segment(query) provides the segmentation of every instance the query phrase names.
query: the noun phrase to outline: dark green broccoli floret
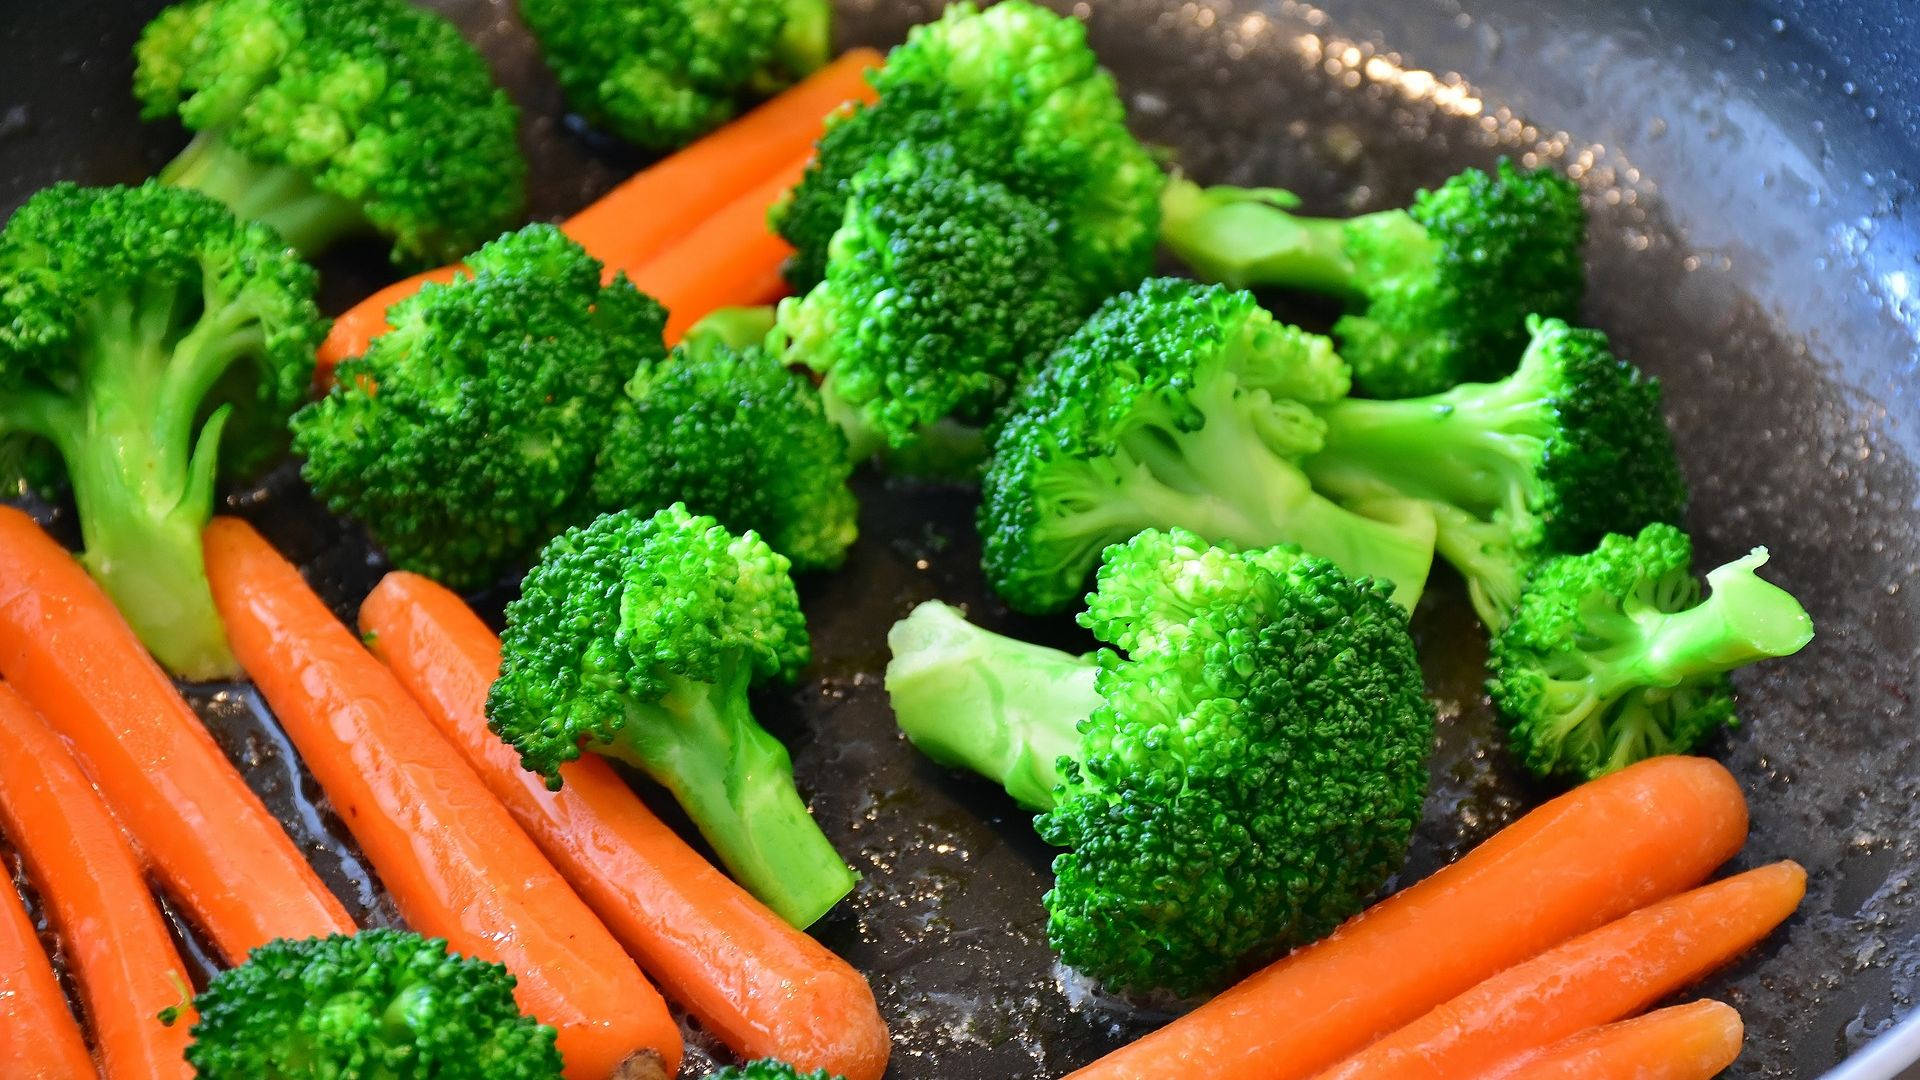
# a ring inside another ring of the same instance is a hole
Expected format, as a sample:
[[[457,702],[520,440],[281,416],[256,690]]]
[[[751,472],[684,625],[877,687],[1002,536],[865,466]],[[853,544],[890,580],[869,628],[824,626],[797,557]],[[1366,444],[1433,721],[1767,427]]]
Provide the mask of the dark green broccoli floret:
[[[800,186],[774,218],[779,231],[798,249],[787,275],[796,289],[808,289],[824,277],[828,243],[841,222],[852,176],[903,143],[951,142],[966,166],[1027,196],[1060,208],[1073,272],[1094,301],[1139,281],[1151,268],[1163,174],[1125,127],[1125,112],[1111,76],[1100,67],[1080,23],[1023,0],[1009,0],[982,11],[970,3],[952,4],[940,20],[916,28],[873,77],[880,100],[835,120]]]
[[[1180,178],[1169,182],[1163,196],[1162,237],[1199,275],[1239,287],[1286,286],[1333,294],[1365,307],[1340,319],[1334,329],[1361,391],[1387,398],[1435,393],[1461,382],[1493,380],[1511,371],[1524,343],[1527,315],[1575,318],[1586,280],[1581,255],[1586,219],[1575,184],[1547,170],[1522,172],[1503,160],[1493,174],[1467,169],[1432,191],[1420,191],[1410,208],[1341,219],[1307,218],[1288,213],[1296,200],[1272,189],[1202,188]]]
[[[650,516],[623,510],[566,532],[549,544],[506,613],[502,670],[486,705],[491,728],[519,752],[525,766],[560,787],[559,767],[586,749],[628,762],[670,789],[734,876],[781,917],[801,928],[817,920],[850,890],[856,880],[812,818],[795,788],[787,750],[752,717],[747,691],[763,682],[791,680],[809,659],[811,649],[787,561],[751,531],[737,536],[677,503]]]
[[[1379,584],[1351,579],[1325,561],[1286,545],[1242,554],[1179,529],[1147,532],[1109,550],[1080,622],[1113,647],[1079,657],[980,630],[944,603],[925,603],[891,630],[887,686],[901,729],[935,760],[972,769],[999,782],[1023,805],[1042,811],[1035,824],[1044,840],[1067,849],[1054,860],[1055,884],[1046,897],[1050,940],[1067,964],[1118,987],[1203,991],[1293,945],[1315,940],[1355,912],[1401,863],[1423,801],[1434,719],[1403,612]]]
[[[1635,531],[1653,521],[1679,521],[1688,495],[1662,411],[1660,384],[1609,351],[1605,334],[1537,317],[1527,323],[1532,338],[1516,372],[1497,383],[1465,384],[1426,398],[1385,401],[1349,399],[1320,410],[1325,426],[1324,446],[1304,463],[1315,484],[1336,497],[1369,500],[1385,495],[1418,499],[1431,509],[1438,523],[1437,550],[1465,576],[1477,611],[1491,631],[1503,626],[1530,571],[1546,556],[1585,551],[1605,533]]]
[[[1405,500],[1382,500],[1358,514],[1317,493],[1298,463],[1321,447],[1324,426],[1312,410],[1344,397],[1349,373],[1326,339],[1277,322],[1246,293],[1174,279],[1154,279],[1110,301],[1057,350],[1007,407],[984,479],[980,522],[987,576],[1004,599],[1025,612],[1057,611],[1078,598],[1103,549],[1144,529],[1180,526],[1212,539],[1252,547],[1293,542],[1351,572],[1385,579],[1409,609],[1420,594],[1433,557],[1432,515]]]
[[[1708,573],[1709,595],[1703,600],[1691,568],[1693,544],[1685,532],[1669,524],[1651,524],[1634,537],[1608,534],[1591,553],[1559,557],[1544,564],[1529,582],[1510,625],[1493,640],[1488,690],[1507,723],[1514,751],[1536,775],[1588,780],[1652,756],[1689,752],[1714,731],[1738,723],[1728,671],[1759,660],[1796,653],[1814,636],[1810,617],[1792,596],[1753,572],[1768,559],[1764,547]]]
[[[660,364],[643,369],[629,383],[600,452],[592,486],[592,505],[601,510],[632,508],[649,511],[677,501],[715,517],[735,532],[754,528],[801,570],[838,567],[856,536],[858,506],[846,483],[853,468],[843,434],[824,414],[818,392],[807,378],[790,371],[757,346],[738,349],[717,343],[712,329],[692,336]]]
[[[371,230],[391,237],[396,260],[449,262],[511,224],[523,204],[526,166],[517,141],[517,110],[495,84],[483,59],[445,18],[402,0],[187,0],[163,11],[145,30],[136,48],[135,90],[149,118],[175,116],[197,134],[161,177],[163,182],[198,189],[224,202],[244,218],[271,225],[304,254],[315,254],[343,236]]]
[[[829,56],[833,12],[830,0],[520,0],[520,10],[573,108],[589,121],[641,146],[658,150],[675,148],[731,118],[743,101],[766,96],[823,65]]]
[[[202,1080],[311,1080],[320,1076],[377,1080],[559,1080],[562,1068],[554,1030],[522,1014],[513,997],[515,978],[502,965],[449,953],[445,941],[389,929],[370,929],[351,935],[272,941],[253,950],[243,965],[218,973],[193,1001],[199,1015],[186,1056]]]
[[[735,1067],[727,1067],[707,1074],[704,1080],[844,1080],[822,1069],[811,1072],[803,1072],[791,1065],[772,1059],[763,1059]]]
[[[178,675],[196,680],[238,674],[205,577],[200,535],[210,516],[220,458],[249,452],[222,432],[277,432],[305,394],[324,323],[313,303],[316,277],[268,228],[241,223],[218,203],[196,193],[159,186],[88,188],[60,183],[34,195],[0,230],[0,439],[9,484],[67,482],[77,503],[86,564],[157,659]]]
[[[488,244],[466,260],[467,272],[444,285],[430,284],[389,310],[392,330],[374,339],[365,355],[340,364],[332,393],[294,416],[295,450],[306,457],[303,475],[332,510],[361,520],[395,563],[461,588],[483,586],[530,557],[559,529],[580,519],[596,454],[609,429],[624,380],[663,357],[664,310],[621,277],[602,287],[600,264],[551,225],[534,225]]]
[[[804,296],[781,302],[775,334],[783,360],[818,371],[829,416],[842,426],[856,459],[886,446],[906,447],[926,428],[946,418],[977,425],[1008,394],[1026,369],[1068,333],[1086,306],[1063,266],[1059,222],[1049,210],[966,168],[949,145],[907,146],[855,178],[845,223],[833,238],[826,280]]]

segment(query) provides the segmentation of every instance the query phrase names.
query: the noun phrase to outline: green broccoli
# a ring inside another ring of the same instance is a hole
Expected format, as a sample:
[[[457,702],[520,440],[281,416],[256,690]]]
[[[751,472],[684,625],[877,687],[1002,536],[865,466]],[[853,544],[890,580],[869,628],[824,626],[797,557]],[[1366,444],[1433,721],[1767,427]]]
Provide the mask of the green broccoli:
[[[1584,781],[1652,756],[1688,752],[1713,732],[1738,722],[1727,672],[1755,661],[1794,654],[1814,636],[1811,620],[1794,597],[1753,573],[1768,557],[1764,547],[1708,573],[1709,595],[1703,600],[1692,570],[1692,543],[1686,532],[1666,523],[1646,525],[1635,537],[1608,534],[1591,553],[1558,557],[1543,564],[1528,584],[1511,623],[1492,642],[1488,691],[1507,724],[1515,752],[1534,773]]]
[[[277,432],[306,393],[324,322],[314,304],[315,274],[267,228],[241,223],[217,202],[196,193],[160,186],[85,188],[62,182],[33,195],[0,230],[0,454],[6,486],[67,482],[77,505],[86,565],[157,659],[176,674],[193,680],[232,677],[238,673],[205,576],[200,534],[211,516],[219,461],[252,449],[223,438],[223,431]]]
[[[526,167],[517,139],[518,112],[494,82],[484,60],[445,18],[402,0],[187,0],[163,11],[145,30],[136,48],[135,91],[148,118],[177,116],[196,135],[159,179],[198,190],[224,202],[243,218],[271,225],[302,253],[315,254],[347,235],[373,231],[391,238],[395,260],[449,262],[510,225],[523,205]]]
[[[829,57],[833,12],[830,0],[520,0],[519,7],[572,107],[588,120],[648,150],[676,148],[731,118],[743,101],[771,94],[823,65]]]
[[[1608,532],[1631,532],[1653,521],[1680,521],[1688,493],[1662,413],[1660,384],[1610,352],[1605,334],[1534,317],[1527,324],[1531,338],[1516,372],[1497,383],[1465,384],[1431,397],[1389,401],[1350,399],[1320,409],[1325,441],[1303,465],[1317,487],[1337,498],[1366,500],[1396,496],[1417,499],[1435,513],[1438,551],[1465,576],[1477,612],[1491,632],[1502,628],[1530,571],[1546,556],[1584,551]]]
[[[787,922],[805,928],[846,895],[856,880],[808,812],[796,789],[787,750],[752,717],[747,691],[760,683],[791,680],[810,658],[810,645],[786,559],[750,531],[737,536],[677,503],[648,517],[631,511],[608,514],[550,542],[506,613],[502,671],[489,696],[487,712],[492,729],[519,752],[526,767],[559,788],[559,767],[587,749],[636,765],[671,791],[736,878]]]
[[[1410,208],[1341,219],[1306,218],[1288,213],[1297,200],[1273,189],[1203,188],[1181,178],[1169,182],[1162,197],[1162,239],[1201,276],[1238,287],[1287,286],[1331,294],[1365,306],[1333,327],[1360,389],[1373,396],[1392,398],[1434,393],[1465,381],[1489,381],[1510,372],[1522,346],[1527,315],[1575,318],[1584,289],[1583,246],[1586,220],[1575,184],[1547,170],[1521,172],[1503,159],[1493,174],[1467,169],[1433,190],[1419,192]]]
[[[690,336],[665,362],[642,369],[628,385],[600,451],[592,483],[592,504],[602,510],[633,508],[649,511],[677,501],[711,514],[732,530],[755,529],[802,570],[837,568],[857,534],[858,505],[847,485],[852,468],[844,436],[824,414],[818,392],[806,378],[790,371],[757,346],[738,349],[718,343],[718,330],[710,327]]]
[[[1046,897],[1050,940],[1066,963],[1113,986],[1189,993],[1214,988],[1244,968],[1327,933],[1359,909],[1401,863],[1422,806],[1434,720],[1404,613],[1378,584],[1349,578],[1328,562],[1285,545],[1244,553],[1178,529],[1146,532],[1109,550],[1080,623],[1113,647],[1080,657],[992,634],[940,602],[925,603],[892,629],[886,683],[901,729],[930,757],[998,780],[1021,805],[1041,811],[1035,824],[1044,840],[1066,849],[1054,862],[1055,884]]]
[[[392,929],[368,929],[352,935],[272,941],[253,950],[244,964],[216,974],[194,1001],[199,1017],[185,1058],[203,1080],[308,1080],[315,1077],[356,1077],[389,1080],[559,1080],[562,1066],[554,1029],[523,1015],[513,997],[515,979],[502,965],[449,953],[446,942]]]
[[[1074,273],[1094,302],[1139,281],[1151,268],[1164,176],[1150,155],[1125,128],[1125,110],[1112,79],[1087,44],[1083,24],[1024,0],[1008,0],[982,11],[970,3],[951,4],[941,19],[915,28],[873,77],[879,100],[835,118],[801,184],[773,216],[778,230],[798,249],[787,274],[795,289],[806,290],[825,277],[828,245],[841,223],[853,176],[903,143],[951,142],[968,168],[1038,201],[1060,208]]]
[[[859,460],[884,447],[905,447],[945,418],[973,425],[984,421],[1031,365],[1070,331],[1087,306],[1066,271],[1058,221],[1051,211],[968,169],[950,144],[902,146],[854,179],[845,223],[833,238],[826,279],[805,295],[781,301],[772,341],[783,360],[819,372],[828,415],[846,431],[851,453]]]
[[[1103,549],[1146,528],[1183,527],[1214,540],[1254,547],[1293,542],[1353,573],[1375,576],[1395,586],[1399,601],[1412,608],[1433,559],[1434,528],[1431,514],[1405,499],[1379,499],[1357,513],[1317,493],[1298,463],[1321,447],[1324,426],[1313,411],[1346,395],[1349,373],[1326,339],[1278,323],[1246,293],[1174,279],[1154,279],[1110,301],[1057,350],[1007,407],[984,478],[979,520],[988,579],[1008,603],[1028,613],[1062,609],[1078,598]]]
[[[843,1080],[843,1078],[829,1073],[824,1069],[803,1073],[794,1066],[772,1059],[762,1059],[736,1067],[726,1067],[707,1074],[704,1080]]]
[[[664,309],[621,277],[603,287],[600,264],[552,225],[533,225],[488,244],[466,260],[467,273],[444,285],[429,284],[388,312],[394,329],[374,339],[364,356],[340,364],[332,392],[293,418],[295,450],[306,457],[303,474],[331,510],[359,519],[396,564],[462,588],[481,587],[532,556],[558,530],[583,518],[596,455],[610,428],[625,379],[663,357]]]

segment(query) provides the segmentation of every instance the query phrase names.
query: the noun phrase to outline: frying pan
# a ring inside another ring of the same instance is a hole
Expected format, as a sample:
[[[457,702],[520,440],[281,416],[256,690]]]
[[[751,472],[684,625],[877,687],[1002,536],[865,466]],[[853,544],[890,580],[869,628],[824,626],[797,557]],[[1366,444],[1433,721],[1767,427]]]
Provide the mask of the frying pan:
[[[1818,1077],[1885,1080],[1920,1058],[1920,1025],[1898,1026],[1920,985],[1920,737],[1915,728],[1920,406],[1910,386],[1920,354],[1920,263],[1909,161],[1920,138],[1920,25],[1908,0],[1672,0],[1656,5],[1570,0],[1093,0],[1075,6],[1122,85],[1139,131],[1200,180],[1288,186],[1321,213],[1399,206],[1415,188],[1504,154],[1565,167],[1580,179],[1593,212],[1588,321],[1610,332],[1620,351],[1663,378],[1694,498],[1690,524],[1709,565],[1763,542],[1775,555],[1768,573],[1806,601],[1820,634],[1801,656],[1739,674],[1745,725],[1707,748],[1732,766],[1753,799],[1753,835],[1739,867],[1792,856],[1813,874],[1803,911],[1757,951],[1701,988],[1745,1013],[1750,1045],[1732,1077]],[[865,880],[815,932],[871,976],[894,1034],[898,1080],[1055,1077],[1166,1021],[1176,1003],[1116,1000],[1053,965],[1039,908],[1050,854],[1001,792],[927,764],[894,733],[880,680],[886,626],[923,598],[965,602],[987,626],[1070,647],[1087,644],[1067,622],[1013,617],[982,586],[966,490],[862,476],[863,536],[843,573],[802,583],[818,659],[799,686],[760,703],[759,714],[789,745],[811,806]],[[49,181],[126,182],[149,175],[185,142],[178,128],[139,123],[128,92],[131,41],[162,0],[0,0],[0,213]],[[1483,645],[1456,582],[1440,577],[1414,619],[1442,719],[1432,793],[1403,881],[1433,870],[1541,799],[1500,746],[1479,688]],[[642,161],[571,122],[506,0],[437,0],[484,51],[525,110],[535,218],[565,215]],[[219,739],[353,911],[371,924],[396,916],[255,696],[243,685],[190,691]],[[286,467],[227,500],[295,559],[345,617],[385,567],[358,529],[325,515]],[[856,0],[843,5],[846,40],[891,44],[933,4]],[[388,273],[371,245],[324,262],[326,300],[338,309]],[[718,1049],[690,1028],[690,1075]],[[42,519],[71,536],[70,510],[39,504]],[[509,594],[506,584],[474,599],[491,616]]]

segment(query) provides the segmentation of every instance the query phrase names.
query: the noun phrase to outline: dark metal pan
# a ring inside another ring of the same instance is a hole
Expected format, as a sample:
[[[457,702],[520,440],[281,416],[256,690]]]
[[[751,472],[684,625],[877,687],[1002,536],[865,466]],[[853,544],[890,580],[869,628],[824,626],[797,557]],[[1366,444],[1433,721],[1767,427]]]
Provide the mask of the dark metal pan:
[[[1734,1077],[1815,1077],[1853,1055],[1847,1080],[1891,1077],[1920,1055],[1920,1028],[1893,1029],[1920,985],[1920,736],[1915,727],[1920,408],[1911,384],[1920,361],[1920,246],[1909,161],[1920,138],[1920,25],[1908,0],[1677,0],[1650,6],[1597,0],[1287,0],[1091,0],[1076,6],[1124,87],[1139,130],[1200,179],[1286,185],[1329,213],[1398,205],[1416,187],[1503,153],[1560,164],[1579,175],[1594,215],[1588,319],[1664,380],[1695,495],[1691,523],[1709,560],[1764,542],[1775,552],[1770,573],[1806,600],[1821,634],[1802,656],[1740,676],[1746,724],[1710,749],[1734,767],[1753,799],[1753,836],[1740,865],[1792,856],[1813,873],[1807,905],[1780,934],[1703,989],[1743,1010],[1751,1039]],[[817,933],[871,975],[896,1038],[893,1077],[998,1080],[1057,1076],[1167,1019],[1163,1008],[1108,999],[1051,963],[1039,903],[1050,857],[1016,807],[987,786],[928,765],[895,735],[880,683],[886,625],[926,597],[965,602],[987,623],[1065,644],[1078,640],[1069,624],[1015,619],[985,592],[965,490],[862,478],[863,537],[844,572],[803,584],[819,658],[800,687],[763,704],[762,716],[792,746],[800,783],[829,832],[866,877]],[[128,91],[130,42],[161,0],[0,1],[0,213],[52,180],[132,181],[151,173],[184,142],[177,128],[139,123]],[[1479,688],[1481,643],[1455,583],[1441,580],[1415,618],[1443,719],[1434,790],[1406,878],[1427,873],[1539,799],[1498,746]],[[486,52],[526,111],[537,218],[568,213],[640,161],[569,123],[507,0],[439,0]],[[238,686],[193,691],[220,739],[354,911],[377,924],[395,916],[251,691]],[[384,567],[358,530],[325,516],[286,468],[230,502],[298,560],[345,615]],[[847,40],[891,44],[932,4],[850,0],[842,29]],[[332,257],[323,268],[335,307],[377,285],[385,264],[371,249]],[[70,529],[64,509],[42,506],[48,520]],[[496,613],[505,588],[476,599]]]

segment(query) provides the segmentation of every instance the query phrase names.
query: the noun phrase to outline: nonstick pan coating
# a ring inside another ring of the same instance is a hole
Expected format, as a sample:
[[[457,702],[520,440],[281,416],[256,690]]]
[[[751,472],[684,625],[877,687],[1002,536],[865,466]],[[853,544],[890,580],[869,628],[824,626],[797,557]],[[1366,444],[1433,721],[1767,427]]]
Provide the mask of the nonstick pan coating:
[[[1097,0],[1077,5],[1127,95],[1139,132],[1199,179],[1289,186],[1320,212],[1399,206],[1415,188],[1504,153],[1573,170],[1594,213],[1588,320],[1611,333],[1620,351],[1663,378],[1695,498],[1690,521],[1706,561],[1769,545],[1771,575],[1806,601],[1820,634],[1803,655],[1739,675],[1746,725],[1710,748],[1737,772],[1753,800],[1753,837],[1738,866],[1791,856],[1809,866],[1812,888],[1802,912],[1755,953],[1702,988],[1744,1012],[1750,1047],[1732,1077],[1817,1077],[1909,1011],[1920,975],[1920,747],[1910,710],[1915,684],[1919,412],[1913,394],[1920,288],[1907,164],[1916,138],[1915,28],[1896,0],[1773,10],[1755,4],[1380,0],[1185,3]],[[1068,646],[1083,643],[1069,623],[1012,617],[982,587],[966,491],[863,477],[863,537],[843,573],[802,583],[818,657],[799,688],[764,701],[760,715],[792,746],[799,781],[824,825],[865,879],[816,932],[871,976],[894,1033],[899,1080],[1012,1080],[1057,1076],[1165,1020],[1165,1004],[1116,1002],[1053,966],[1039,908],[1050,854],[998,791],[929,765],[895,735],[880,682],[886,625],[926,597],[966,603],[988,625]],[[0,3],[0,213],[52,180],[132,181],[152,172],[185,141],[177,127],[139,123],[128,90],[131,41],[159,2]],[[1479,688],[1482,642],[1455,581],[1440,577],[1415,619],[1442,720],[1432,794],[1407,875],[1422,875],[1490,833],[1546,794],[1524,782],[1497,741]],[[442,0],[525,108],[536,218],[565,215],[642,161],[571,124],[506,0]],[[378,924],[394,914],[252,693],[233,686],[193,692],[216,733],[354,912]],[[360,533],[316,508],[290,468],[230,502],[259,524],[348,617],[385,566]],[[845,40],[891,44],[932,5],[861,0],[843,6]],[[336,308],[364,293],[388,271],[371,245],[325,262],[326,298]],[[72,530],[67,510],[39,507],[59,529]],[[504,587],[475,601],[497,615]]]

